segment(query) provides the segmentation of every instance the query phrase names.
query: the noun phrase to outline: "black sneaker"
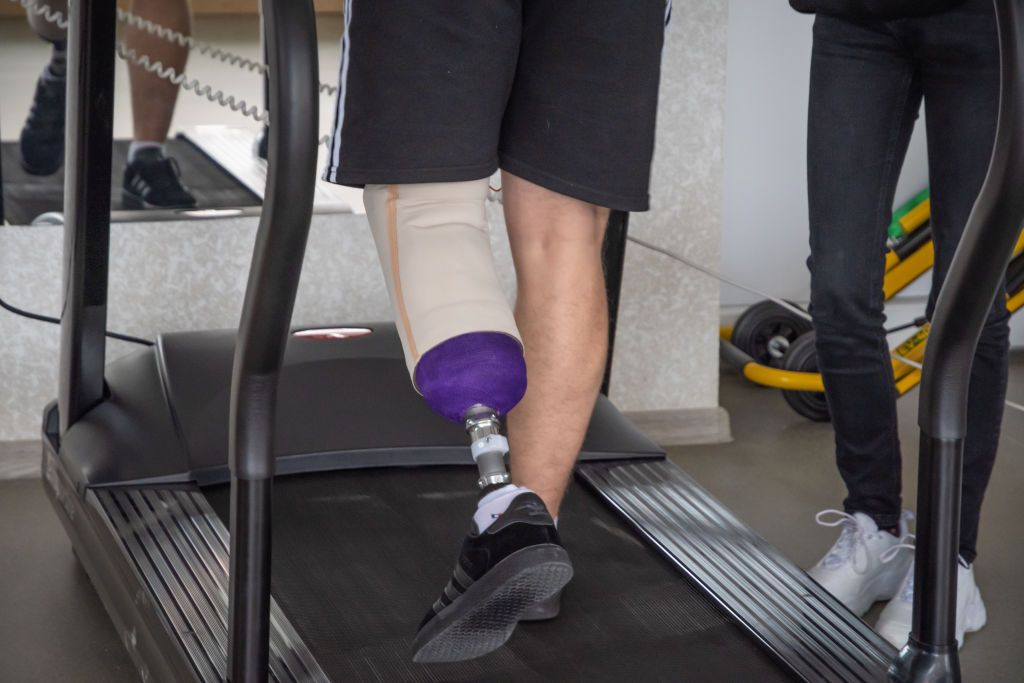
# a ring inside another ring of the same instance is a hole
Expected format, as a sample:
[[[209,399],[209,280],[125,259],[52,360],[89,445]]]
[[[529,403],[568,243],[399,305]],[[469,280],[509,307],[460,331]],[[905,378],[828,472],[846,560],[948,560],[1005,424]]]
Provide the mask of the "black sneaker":
[[[138,209],[157,208],[166,209],[189,208],[196,206],[195,199],[186,186],[180,180],[180,170],[175,159],[164,156],[158,148],[140,150],[135,155],[135,159],[125,167],[122,196],[124,207],[128,209]]]
[[[264,161],[268,161],[269,147],[269,130],[267,126],[264,126],[261,131],[254,144],[254,152],[256,156]]]
[[[63,165],[65,150],[65,111],[66,77],[53,74],[48,65],[38,80],[30,111],[21,132],[20,139],[21,165],[26,172],[33,175],[52,175]]]
[[[481,535],[474,526],[464,543],[452,578],[421,624],[414,641],[414,661],[421,663],[462,661],[484,655],[502,646],[509,638],[517,623],[530,609],[559,592],[573,576],[573,566],[560,542],[557,530],[541,499],[528,491],[514,498],[506,512]]]

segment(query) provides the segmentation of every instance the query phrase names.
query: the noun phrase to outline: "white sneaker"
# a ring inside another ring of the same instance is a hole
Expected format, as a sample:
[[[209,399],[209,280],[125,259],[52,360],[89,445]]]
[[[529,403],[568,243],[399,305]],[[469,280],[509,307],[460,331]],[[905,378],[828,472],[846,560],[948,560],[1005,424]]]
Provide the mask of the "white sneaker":
[[[914,567],[912,562],[895,597],[889,602],[880,614],[875,630],[895,647],[900,648],[906,644],[912,627],[914,580]],[[987,622],[987,612],[974,577],[973,566],[967,565],[961,560],[958,568],[957,581],[957,605],[955,633],[959,647],[963,646],[965,633],[979,631]]]
[[[842,532],[831,550],[807,573],[855,614],[861,617],[875,601],[889,600],[895,596],[912,558],[902,554],[885,563],[881,556],[908,535],[907,524],[910,514],[905,512],[899,523],[900,538],[878,528],[876,523],[867,515],[859,512],[852,515],[836,510],[825,510],[816,514],[816,521],[823,526],[842,526]]]

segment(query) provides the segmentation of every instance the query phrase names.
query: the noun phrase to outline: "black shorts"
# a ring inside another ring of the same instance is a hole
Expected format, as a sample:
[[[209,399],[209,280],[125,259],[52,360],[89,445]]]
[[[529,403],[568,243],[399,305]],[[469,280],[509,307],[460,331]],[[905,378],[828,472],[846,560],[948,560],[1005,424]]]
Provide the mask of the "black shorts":
[[[346,0],[337,114],[325,180],[347,185],[466,181],[487,177],[499,168],[554,191],[612,209],[638,211],[647,209],[664,28],[671,4],[663,0]]]

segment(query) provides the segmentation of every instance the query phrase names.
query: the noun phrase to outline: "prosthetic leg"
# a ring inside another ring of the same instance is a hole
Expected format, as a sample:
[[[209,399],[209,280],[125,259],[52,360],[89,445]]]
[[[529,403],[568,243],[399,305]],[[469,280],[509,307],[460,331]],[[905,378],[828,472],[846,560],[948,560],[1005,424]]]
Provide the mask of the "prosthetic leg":
[[[413,385],[435,412],[464,426],[470,438],[472,454],[479,469],[481,488],[510,482],[505,463],[509,443],[500,433],[500,417],[516,406],[526,391],[526,370],[522,344],[510,307],[500,288],[494,268],[486,219],[487,179],[465,182],[365,186],[364,199]]]

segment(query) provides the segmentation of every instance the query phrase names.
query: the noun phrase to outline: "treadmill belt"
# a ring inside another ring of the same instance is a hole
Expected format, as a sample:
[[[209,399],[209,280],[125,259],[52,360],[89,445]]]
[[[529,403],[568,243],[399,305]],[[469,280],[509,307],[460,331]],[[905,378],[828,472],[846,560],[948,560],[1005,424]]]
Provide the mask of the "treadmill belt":
[[[0,162],[2,166],[4,205],[7,222],[13,225],[28,225],[41,214],[52,211],[63,212],[64,167],[51,176],[35,176],[27,173],[21,168],[19,144],[15,141],[0,144]],[[182,177],[196,198],[198,208],[204,209],[260,206],[260,199],[208,157],[196,146],[182,136],[167,141],[167,153],[178,162]],[[130,141],[120,140],[114,142],[112,157],[112,211],[123,210],[121,194],[122,179]]]
[[[335,681],[537,681],[541,680],[746,681],[768,682],[791,680],[785,670],[588,491],[574,484],[560,514],[559,529],[575,566],[575,576],[563,595],[561,615],[552,621],[520,624],[506,647],[477,660],[453,664],[417,665],[411,661],[411,645],[416,627],[449,578],[475,503],[475,468],[437,467],[399,470],[379,469],[284,477],[275,482],[273,505],[273,590],[276,599],[327,674]],[[229,501],[227,485],[204,490],[212,506],[227,524]]]

